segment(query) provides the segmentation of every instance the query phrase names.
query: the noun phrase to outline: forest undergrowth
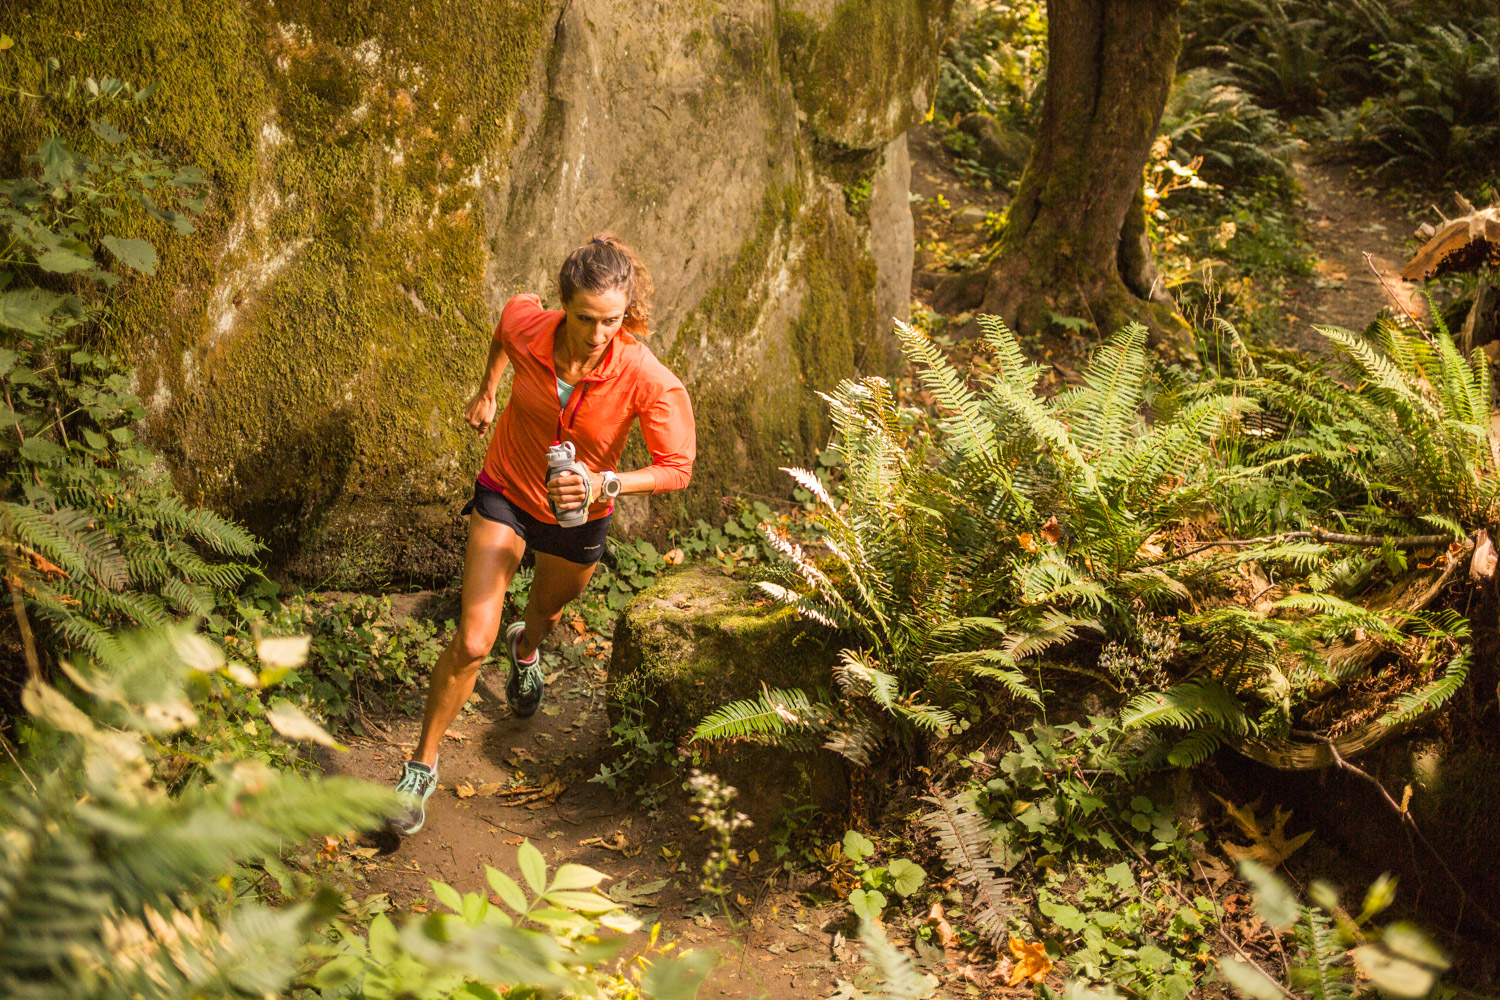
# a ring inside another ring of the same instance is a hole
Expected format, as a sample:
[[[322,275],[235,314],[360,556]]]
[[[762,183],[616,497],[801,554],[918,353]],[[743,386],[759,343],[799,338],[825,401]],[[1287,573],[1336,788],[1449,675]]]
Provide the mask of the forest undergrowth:
[[[1497,458],[1487,357],[1459,353],[1438,309],[1428,324],[1390,316],[1363,331],[1322,329],[1332,362],[1274,347],[1274,313],[1284,283],[1307,270],[1282,115],[1298,115],[1296,132],[1367,162],[1373,178],[1452,163],[1443,180],[1486,187],[1465,169],[1496,141],[1474,81],[1494,76],[1494,42],[1466,21],[1413,28],[1416,4],[1363,4],[1348,18],[1287,0],[1221,0],[1194,14],[1183,69],[1147,172],[1155,249],[1198,329],[1194,363],[1157,361],[1139,328],[1090,332],[1078,317],[1056,317],[1062,335],[1094,337],[1091,361],[1063,392],[1039,392],[1040,365],[994,320],[951,358],[941,332],[901,326],[907,375],[846,381],[826,395],[834,436],[813,469],[793,469],[785,505],[750,499],[658,547],[617,544],[579,618],[600,635],[637,592],[684,563],[709,561],[826,629],[842,658],[820,689],[766,688],[703,719],[685,747],[661,744],[626,704],[615,756],[595,780],[654,810],[682,785],[697,801],[707,857],[698,889],[722,903],[747,879],[728,793],[689,767],[696,753],[751,742],[834,752],[884,812],[815,817],[795,803],[770,839],[777,866],[847,909],[835,939],[858,938],[873,974],[838,987],[839,1000],[934,995],[1354,997],[1440,995],[1451,952],[1469,984],[1490,975],[1449,916],[1410,907],[1392,877],[1341,887],[1290,872],[1314,835],[1279,804],[1214,797],[1216,754],[1321,765],[1379,786],[1356,754],[1448,716],[1493,673],[1476,609],[1492,609]],[[453,623],[398,613],[391,595],[315,595],[284,590],[256,569],[260,543],[236,524],[186,503],[133,427],[143,414],[122,362],[101,348],[117,294],[153,276],[156,242],[190,230],[206,196],[202,177],[149,151],[150,88],[108,78],[75,80],[42,100],[60,127],[0,190],[0,381],[4,388],[0,522],[11,610],[2,635],[9,674],[0,848],[0,988],[13,997],[689,996],[714,959],[648,931],[585,865],[550,866],[529,840],[516,845],[520,880],[491,868],[479,893],[432,881],[431,905],[397,914],[347,891],[315,846],[356,843],[392,804],[381,788],[318,774],[308,749],[380,729],[419,689]],[[945,56],[937,108],[953,160],[980,185],[1012,182],[962,118],[981,113],[1023,139],[1034,128],[1046,26],[1035,3],[974,4]],[[1384,788],[1392,824],[1460,902],[1467,935],[1493,933],[1486,900],[1470,898],[1417,818],[1426,787]]]

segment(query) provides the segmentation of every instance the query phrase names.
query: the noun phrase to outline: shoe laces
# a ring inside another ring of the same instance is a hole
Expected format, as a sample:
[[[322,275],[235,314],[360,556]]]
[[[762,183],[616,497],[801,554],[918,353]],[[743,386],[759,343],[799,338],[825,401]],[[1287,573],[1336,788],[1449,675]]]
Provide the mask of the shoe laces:
[[[529,694],[540,688],[543,682],[543,678],[540,666],[540,659],[538,654],[531,662],[519,661],[522,669],[519,686],[522,693]]]
[[[406,767],[396,787],[396,791],[419,796],[425,792],[425,786],[435,780],[436,776],[430,772],[425,772],[418,768]]]

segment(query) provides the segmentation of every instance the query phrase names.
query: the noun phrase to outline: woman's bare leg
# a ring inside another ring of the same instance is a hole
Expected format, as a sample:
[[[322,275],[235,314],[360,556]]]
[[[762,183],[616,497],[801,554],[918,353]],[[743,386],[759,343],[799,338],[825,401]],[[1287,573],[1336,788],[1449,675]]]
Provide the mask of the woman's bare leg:
[[[521,659],[529,659],[560,619],[565,606],[584,592],[598,564],[580,564],[538,551],[535,555],[535,570],[524,618],[526,628],[516,650]]]
[[[473,691],[479,667],[490,652],[499,633],[506,592],[526,549],[523,541],[511,527],[484,518],[472,512],[463,568],[460,620],[454,638],[439,657],[432,671],[421,734],[412,760],[432,767],[436,762],[440,740]]]

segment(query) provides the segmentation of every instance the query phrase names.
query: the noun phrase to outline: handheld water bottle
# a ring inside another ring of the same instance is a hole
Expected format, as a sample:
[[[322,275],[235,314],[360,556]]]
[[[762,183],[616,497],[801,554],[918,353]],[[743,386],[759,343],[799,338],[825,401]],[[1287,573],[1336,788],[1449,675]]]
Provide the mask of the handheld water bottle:
[[[548,470],[546,478],[547,484],[564,472],[571,471],[583,479],[587,487],[589,480],[589,472],[584,465],[576,460],[576,451],[573,442],[554,441],[547,451]],[[565,527],[574,527],[584,524],[587,520],[590,506],[586,503],[571,510],[560,512],[549,496],[549,504],[560,526]]]

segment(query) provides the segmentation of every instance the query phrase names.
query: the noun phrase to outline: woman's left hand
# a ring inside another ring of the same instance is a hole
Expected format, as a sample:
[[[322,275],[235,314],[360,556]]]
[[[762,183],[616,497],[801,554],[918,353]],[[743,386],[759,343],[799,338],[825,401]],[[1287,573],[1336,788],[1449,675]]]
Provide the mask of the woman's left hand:
[[[586,504],[592,495],[595,499],[601,494],[602,478],[598,473],[590,472],[588,484],[581,477],[571,472],[565,472],[548,482],[549,497],[558,511],[569,511]]]

